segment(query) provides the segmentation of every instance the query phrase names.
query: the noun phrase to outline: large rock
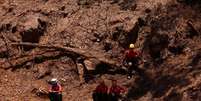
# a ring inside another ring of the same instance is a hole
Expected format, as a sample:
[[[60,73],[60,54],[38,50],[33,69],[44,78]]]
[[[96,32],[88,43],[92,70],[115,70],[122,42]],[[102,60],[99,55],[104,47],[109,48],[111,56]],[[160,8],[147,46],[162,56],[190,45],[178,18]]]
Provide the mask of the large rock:
[[[86,67],[87,70],[95,70],[97,65],[100,64],[100,61],[99,61],[95,59],[88,59],[84,61],[84,63]]]
[[[84,82],[84,68],[83,64],[79,63],[77,63],[77,67],[79,76],[80,82]]]
[[[27,19],[23,25],[24,29],[24,30],[37,29],[38,28],[40,24],[38,20],[40,18],[37,16],[28,16]]]

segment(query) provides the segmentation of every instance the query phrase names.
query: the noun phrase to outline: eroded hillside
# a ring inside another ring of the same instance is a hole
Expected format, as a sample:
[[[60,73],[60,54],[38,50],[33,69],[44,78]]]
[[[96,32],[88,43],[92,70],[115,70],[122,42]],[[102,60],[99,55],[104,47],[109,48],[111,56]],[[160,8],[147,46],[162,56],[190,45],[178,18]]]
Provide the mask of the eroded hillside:
[[[1,0],[0,3],[0,47],[0,92],[0,101],[48,101],[47,95],[48,85],[47,81],[53,77],[58,78],[64,89],[63,94],[64,101],[91,101],[92,92],[95,88],[99,78],[104,78],[109,86],[110,84],[110,79],[114,78],[118,80],[119,84],[125,86],[128,90],[126,97],[130,101],[200,101],[201,99],[201,39],[201,6],[200,1],[192,0],[100,0]],[[142,52],[142,57],[143,63],[139,67],[145,71],[142,75],[137,75],[130,80],[127,79],[125,72],[121,65],[121,61],[123,57],[124,51],[130,43],[135,43]]]

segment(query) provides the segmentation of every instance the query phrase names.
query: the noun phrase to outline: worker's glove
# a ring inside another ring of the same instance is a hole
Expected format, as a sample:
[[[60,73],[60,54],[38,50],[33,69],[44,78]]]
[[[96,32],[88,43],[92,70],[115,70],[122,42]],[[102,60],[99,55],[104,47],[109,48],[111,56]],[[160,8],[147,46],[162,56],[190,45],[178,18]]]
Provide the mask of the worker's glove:
[[[132,66],[132,62],[128,62],[128,66]]]

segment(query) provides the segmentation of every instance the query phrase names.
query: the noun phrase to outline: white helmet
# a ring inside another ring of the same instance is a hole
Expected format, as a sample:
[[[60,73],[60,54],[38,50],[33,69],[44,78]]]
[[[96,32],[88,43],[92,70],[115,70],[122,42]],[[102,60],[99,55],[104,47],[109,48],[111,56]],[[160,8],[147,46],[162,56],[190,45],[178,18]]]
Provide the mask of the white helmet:
[[[128,62],[128,65],[131,66],[132,66],[132,62]]]
[[[134,44],[130,44],[129,47],[130,48],[132,49],[136,46]]]
[[[55,78],[53,78],[49,81],[53,84],[55,84],[59,81]]]

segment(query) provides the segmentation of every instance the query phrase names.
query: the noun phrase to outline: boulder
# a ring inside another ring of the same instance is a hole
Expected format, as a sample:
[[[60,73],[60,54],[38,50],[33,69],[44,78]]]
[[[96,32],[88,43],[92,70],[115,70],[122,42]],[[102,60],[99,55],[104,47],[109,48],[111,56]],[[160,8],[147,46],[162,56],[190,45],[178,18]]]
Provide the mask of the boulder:
[[[24,30],[37,29],[38,28],[40,24],[38,20],[40,18],[37,16],[28,16],[27,19],[23,25],[24,29]]]
[[[95,70],[97,65],[100,64],[100,61],[99,61],[95,59],[88,59],[84,61],[84,63],[86,67],[87,70]]]

